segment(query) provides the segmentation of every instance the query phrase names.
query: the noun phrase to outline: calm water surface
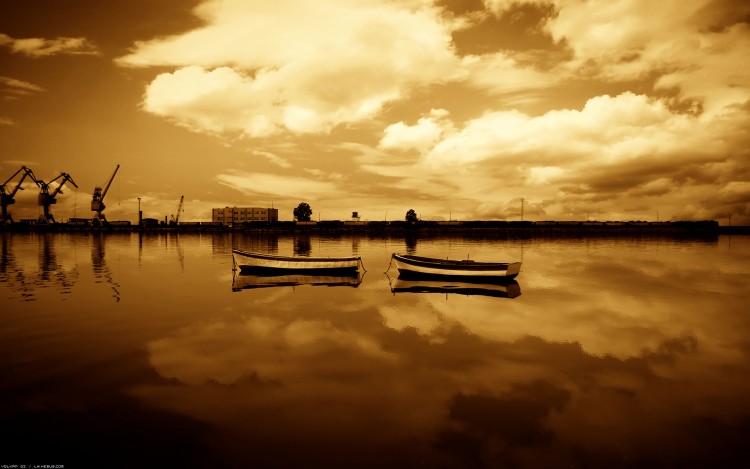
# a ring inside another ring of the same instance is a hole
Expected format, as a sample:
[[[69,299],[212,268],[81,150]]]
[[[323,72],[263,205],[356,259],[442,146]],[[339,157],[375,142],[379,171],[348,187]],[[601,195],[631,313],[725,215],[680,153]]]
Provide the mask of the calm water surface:
[[[749,310],[750,237],[720,237],[706,240],[661,238],[595,239],[509,239],[321,237],[261,235],[3,234],[0,267],[0,410],[3,440],[0,464],[43,464],[89,467],[750,467],[750,321]],[[516,284],[505,290],[446,291],[423,285],[420,292],[402,291],[394,267],[385,276],[391,252],[410,252],[428,256],[524,262]],[[233,278],[231,247],[290,255],[361,255],[367,272],[361,278],[316,280],[329,285],[274,285],[266,278]]]

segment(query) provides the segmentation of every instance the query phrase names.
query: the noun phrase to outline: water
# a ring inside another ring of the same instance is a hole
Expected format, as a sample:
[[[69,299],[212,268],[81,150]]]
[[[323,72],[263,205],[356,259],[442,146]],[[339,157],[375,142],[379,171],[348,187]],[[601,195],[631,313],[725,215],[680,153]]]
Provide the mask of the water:
[[[750,457],[744,445],[750,440],[750,319],[748,312],[749,237],[588,239],[388,238],[251,235],[3,234],[0,267],[0,404],[3,443],[0,464],[46,464],[73,467],[677,467],[749,467]],[[473,291],[482,294],[394,292],[397,273],[393,266],[385,276],[392,251],[439,257],[523,261],[522,271],[510,292]],[[367,273],[340,286],[305,285],[248,287],[248,278],[233,282],[231,247],[286,254],[361,255]]]

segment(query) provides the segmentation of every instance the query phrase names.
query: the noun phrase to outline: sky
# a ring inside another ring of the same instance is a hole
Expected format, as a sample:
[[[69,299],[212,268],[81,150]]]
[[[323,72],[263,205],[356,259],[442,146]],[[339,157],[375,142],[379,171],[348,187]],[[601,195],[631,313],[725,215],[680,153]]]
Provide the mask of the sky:
[[[293,209],[301,202],[309,202],[316,220],[347,220],[357,210],[362,220],[402,220],[411,208],[424,220],[717,220],[723,225],[750,225],[750,4],[745,0],[517,0],[277,0],[272,2],[257,0],[0,0],[0,184],[25,164],[47,183],[65,171],[79,187],[65,185],[52,211],[56,218],[89,217],[93,187],[106,185],[117,164],[121,165],[105,198],[107,219],[136,221],[139,203],[145,217],[162,218],[175,214],[181,195],[185,199],[182,221],[209,221],[213,207],[250,206],[278,208],[280,220],[293,220]],[[37,190],[27,179],[10,210],[15,219],[38,217]]]

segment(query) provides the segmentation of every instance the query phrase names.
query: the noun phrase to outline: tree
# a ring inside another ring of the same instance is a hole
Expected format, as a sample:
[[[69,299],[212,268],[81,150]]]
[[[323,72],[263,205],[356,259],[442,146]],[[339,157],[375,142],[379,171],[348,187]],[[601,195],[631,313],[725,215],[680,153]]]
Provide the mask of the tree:
[[[405,219],[408,223],[414,223],[418,221],[418,217],[416,212],[412,209],[409,209],[406,214]]]
[[[313,212],[309,204],[302,202],[293,211],[294,219],[298,221],[310,221]]]

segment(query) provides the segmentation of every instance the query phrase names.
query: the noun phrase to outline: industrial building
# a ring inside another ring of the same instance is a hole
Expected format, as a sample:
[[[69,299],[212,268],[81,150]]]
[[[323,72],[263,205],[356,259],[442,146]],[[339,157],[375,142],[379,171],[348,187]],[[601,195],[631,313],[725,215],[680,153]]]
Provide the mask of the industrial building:
[[[231,225],[243,223],[260,222],[278,222],[278,209],[270,208],[248,207],[227,207],[223,208],[212,208],[212,222],[218,222],[224,225]]]

